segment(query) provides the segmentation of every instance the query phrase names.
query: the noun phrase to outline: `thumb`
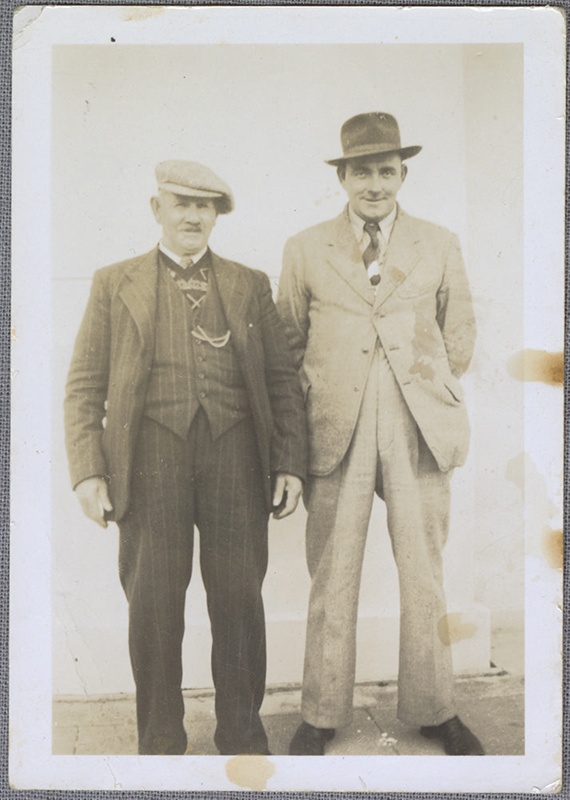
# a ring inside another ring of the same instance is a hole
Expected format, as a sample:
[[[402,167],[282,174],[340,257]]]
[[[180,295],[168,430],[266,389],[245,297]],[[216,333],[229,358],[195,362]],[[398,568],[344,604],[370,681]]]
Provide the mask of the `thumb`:
[[[109,497],[108,488],[106,483],[101,486],[99,494],[100,500],[102,507],[106,511],[112,511],[113,507]]]

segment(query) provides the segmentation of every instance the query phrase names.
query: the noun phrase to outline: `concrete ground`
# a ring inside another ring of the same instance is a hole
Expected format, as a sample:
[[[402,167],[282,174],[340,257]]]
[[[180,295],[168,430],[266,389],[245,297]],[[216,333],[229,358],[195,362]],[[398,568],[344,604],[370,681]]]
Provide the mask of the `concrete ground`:
[[[524,652],[522,632],[518,629],[503,629],[493,631],[492,662],[487,674],[457,678],[456,696],[459,715],[480,738],[488,755],[524,755]],[[53,706],[53,753],[57,755],[136,755],[137,748],[134,695],[115,696],[55,698]],[[396,718],[396,684],[392,682],[359,684],[355,691],[353,724],[339,731],[327,748],[327,755],[442,755],[440,745],[403,726]],[[262,710],[262,715],[268,736],[270,749],[274,755],[287,755],[289,742],[300,720],[300,688],[296,687],[268,687]],[[218,755],[212,739],[215,725],[213,692],[203,690],[187,690],[184,694],[189,745],[188,752],[199,755]]]

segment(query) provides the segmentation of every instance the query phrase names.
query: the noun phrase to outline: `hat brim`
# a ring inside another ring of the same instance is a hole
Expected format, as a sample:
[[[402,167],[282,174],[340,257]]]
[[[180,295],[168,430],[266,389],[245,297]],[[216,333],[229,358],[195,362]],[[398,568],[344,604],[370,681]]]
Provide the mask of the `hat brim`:
[[[330,165],[337,166],[346,162],[376,155],[382,155],[399,154],[402,160],[415,156],[422,150],[422,146],[409,146],[404,148],[383,148],[373,147],[357,153],[347,155],[334,159],[324,161]]]
[[[163,182],[158,184],[158,188],[167,191],[180,195],[194,197],[201,197],[214,199],[223,197],[223,193],[205,190],[173,183]]]
[[[195,188],[173,183],[166,182],[162,182],[157,185],[159,189],[171,192],[182,196],[204,198],[215,200],[218,213],[223,214],[229,213],[233,210],[234,206],[233,198],[229,195],[221,192],[215,192],[208,190]]]

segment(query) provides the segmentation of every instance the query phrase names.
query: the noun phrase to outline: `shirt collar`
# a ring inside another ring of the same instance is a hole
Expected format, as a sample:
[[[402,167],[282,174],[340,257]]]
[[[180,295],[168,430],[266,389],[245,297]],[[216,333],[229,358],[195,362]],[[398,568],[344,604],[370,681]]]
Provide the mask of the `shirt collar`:
[[[365,221],[353,211],[353,210],[349,203],[348,209],[349,219],[357,241],[361,242],[364,236],[364,227]],[[386,242],[388,241],[397,215],[398,208],[396,204],[390,213],[378,223],[383,236]]]
[[[179,266],[181,266],[182,257],[172,251],[164,245],[162,241],[159,244],[159,248],[161,252],[162,252]],[[207,246],[201,250],[197,253],[191,256],[194,264],[196,264],[205,254],[208,248]]]

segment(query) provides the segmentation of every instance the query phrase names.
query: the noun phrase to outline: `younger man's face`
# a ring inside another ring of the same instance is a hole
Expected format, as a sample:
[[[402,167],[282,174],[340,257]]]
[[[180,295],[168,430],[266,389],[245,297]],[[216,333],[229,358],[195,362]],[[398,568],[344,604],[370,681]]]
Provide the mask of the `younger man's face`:
[[[397,195],[403,183],[407,173],[407,168],[402,162],[401,157],[397,154],[387,154],[349,160],[346,165],[344,178],[339,179],[348,196],[350,205],[354,212],[364,220],[378,222],[387,216],[394,208]]]

